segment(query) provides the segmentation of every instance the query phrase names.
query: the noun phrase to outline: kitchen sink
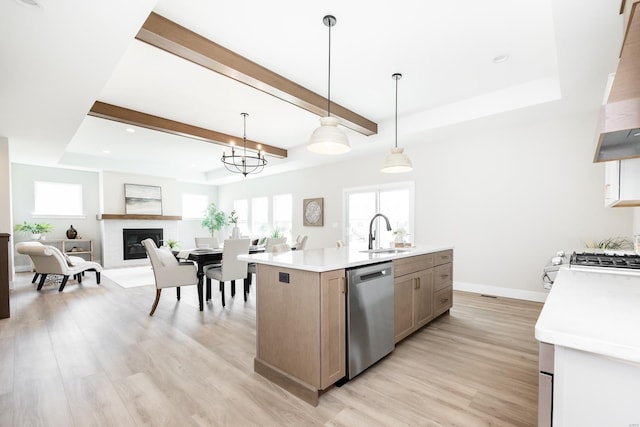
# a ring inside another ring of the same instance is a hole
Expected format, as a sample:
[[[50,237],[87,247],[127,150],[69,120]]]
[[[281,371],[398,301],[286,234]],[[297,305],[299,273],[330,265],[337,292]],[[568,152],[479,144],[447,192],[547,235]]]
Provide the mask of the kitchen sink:
[[[391,248],[382,248],[380,249],[364,250],[359,252],[365,253],[382,254],[394,254],[407,252],[411,249]]]

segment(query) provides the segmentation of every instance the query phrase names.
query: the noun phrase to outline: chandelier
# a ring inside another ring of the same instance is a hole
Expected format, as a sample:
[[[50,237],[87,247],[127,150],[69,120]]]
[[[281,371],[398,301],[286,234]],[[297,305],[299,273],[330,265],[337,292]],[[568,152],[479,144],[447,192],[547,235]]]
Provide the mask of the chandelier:
[[[256,154],[251,153],[247,154],[246,125],[246,118],[249,113],[240,113],[243,117],[244,122],[243,145],[242,154],[237,154],[232,141],[231,155],[227,155],[224,151],[221,160],[227,170],[234,173],[242,173],[245,177],[249,174],[262,172],[267,162],[263,151],[259,150]],[[261,148],[258,144],[259,149]]]

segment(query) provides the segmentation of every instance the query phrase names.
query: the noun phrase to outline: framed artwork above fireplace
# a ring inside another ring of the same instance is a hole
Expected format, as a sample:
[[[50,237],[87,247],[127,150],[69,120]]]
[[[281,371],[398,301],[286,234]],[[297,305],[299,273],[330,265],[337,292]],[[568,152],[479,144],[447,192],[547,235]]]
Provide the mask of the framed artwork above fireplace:
[[[153,186],[133,184],[124,184],[125,198],[125,214],[142,215],[162,215],[162,194],[160,186]]]

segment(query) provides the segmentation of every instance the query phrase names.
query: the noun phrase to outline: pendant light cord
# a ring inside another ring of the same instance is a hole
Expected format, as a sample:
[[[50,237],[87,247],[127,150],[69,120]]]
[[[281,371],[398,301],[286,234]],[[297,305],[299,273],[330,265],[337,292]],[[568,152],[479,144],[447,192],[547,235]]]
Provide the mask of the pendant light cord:
[[[243,116],[243,136],[244,152],[244,156],[246,159],[246,118],[248,114],[249,113],[241,113]]]
[[[331,28],[333,25],[330,19],[329,21],[329,39],[328,60],[328,98],[327,117],[330,117],[330,106],[331,100],[330,102],[331,80]]]
[[[397,133],[398,123],[398,81],[401,77],[402,79],[402,74],[398,73],[394,73],[392,76],[393,79],[395,79],[395,133],[395,148],[397,148],[397,139],[398,131]]]

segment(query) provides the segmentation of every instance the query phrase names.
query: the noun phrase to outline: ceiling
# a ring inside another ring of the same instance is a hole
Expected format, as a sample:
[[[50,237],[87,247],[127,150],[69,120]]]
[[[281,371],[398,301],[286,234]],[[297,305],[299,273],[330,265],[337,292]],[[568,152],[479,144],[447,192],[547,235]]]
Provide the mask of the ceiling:
[[[213,2],[206,0],[112,0],[104,2],[37,0],[40,6],[28,7],[19,0],[0,0],[0,135],[9,138],[11,162],[170,177],[178,180],[218,185],[246,178],[226,171],[220,161],[224,146],[86,115],[95,100],[242,138],[242,112],[247,112],[247,139],[288,150],[287,158],[268,157],[269,164],[261,176],[336,161],[336,157],[310,153],[304,147],[320,116],[136,39],[136,35],[152,11],[320,95],[327,96],[328,28],[322,24],[323,15],[335,14],[338,24],[332,28],[331,100],[378,124],[378,134],[369,137],[344,127],[353,149],[340,160],[379,152],[380,162],[394,143],[395,71],[404,74],[398,85],[398,142],[411,158],[411,148],[437,138],[489,126],[511,125],[519,120],[543,119],[579,111],[595,111],[601,103],[608,73],[614,71],[623,31],[618,2],[607,0],[499,0],[446,2],[431,0],[367,0],[304,2],[294,0]],[[509,60],[494,64],[493,57],[508,54]]]

